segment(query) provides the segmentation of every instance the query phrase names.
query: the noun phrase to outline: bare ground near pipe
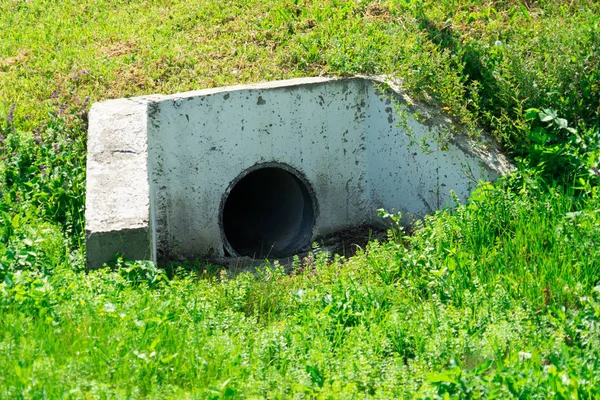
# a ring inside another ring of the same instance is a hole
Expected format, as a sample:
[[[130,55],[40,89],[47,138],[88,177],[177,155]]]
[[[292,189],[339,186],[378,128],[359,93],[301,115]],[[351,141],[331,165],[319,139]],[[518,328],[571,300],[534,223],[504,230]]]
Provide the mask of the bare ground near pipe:
[[[241,257],[222,257],[206,259],[205,261],[213,266],[226,268],[230,274],[234,275],[244,272],[253,272],[258,267],[263,266],[267,263],[272,265],[276,262],[283,266],[286,273],[292,272],[294,260],[296,257],[301,261],[312,254],[323,252],[328,253],[331,259],[336,255],[346,258],[354,256],[359,249],[364,249],[369,242],[375,240],[384,241],[388,239],[387,231],[385,228],[366,225],[357,227],[349,228],[317,238],[313,243],[313,247],[303,249],[291,256],[280,258],[263,258]]]

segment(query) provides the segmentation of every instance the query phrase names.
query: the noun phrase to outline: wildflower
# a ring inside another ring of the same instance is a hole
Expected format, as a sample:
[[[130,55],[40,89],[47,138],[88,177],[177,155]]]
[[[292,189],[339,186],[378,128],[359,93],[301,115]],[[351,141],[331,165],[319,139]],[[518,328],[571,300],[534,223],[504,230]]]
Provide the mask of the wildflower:
[[[104,304],[104,311],[107,313],[112,313],[116,311],[116,306],[113,304],[109,302],[108,302]]]
[[[519,359],[522,363],[524,361],[532,358],[532,354],[528,352],[527,352],[522,351],[518,353],[519,357]]]

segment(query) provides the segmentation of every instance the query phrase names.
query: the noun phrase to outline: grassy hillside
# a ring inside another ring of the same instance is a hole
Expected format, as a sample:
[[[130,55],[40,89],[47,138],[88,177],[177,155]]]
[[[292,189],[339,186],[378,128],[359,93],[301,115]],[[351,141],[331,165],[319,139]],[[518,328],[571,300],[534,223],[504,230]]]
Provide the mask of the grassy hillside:
[[[407,1],[269,0],[265,1],[6,0],[0,1],[0,352],[0,398],[454,398],[600,398],[600,62],[600,4],[593,1]],[[358,74],[394,74],[414,98],[441,106],[473,134],[483,128],[496,136],[518,165],[518,170],[494,184],[482,183],[470,201],[421,220],[406,234],[389,214],[389,241],[371,243],[352,258],[332,257],[315,247],[313,254],[296,262],[292,274],[284,274],[280,266],[267,264],[255,274],[234,275],[201,262],[158,268],[150,264],[117,260],[117,268],[85,273],[84,213],[87,112],[92,102],[103,99],[305,76]]]

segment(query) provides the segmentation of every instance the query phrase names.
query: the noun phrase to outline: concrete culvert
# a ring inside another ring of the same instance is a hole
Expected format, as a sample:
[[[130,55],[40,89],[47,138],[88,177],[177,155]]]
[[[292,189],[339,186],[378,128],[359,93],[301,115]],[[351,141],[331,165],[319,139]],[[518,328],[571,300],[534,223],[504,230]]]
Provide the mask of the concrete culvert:
[[[257,258],[289,256],[310,244],[315,218],[315,202],[310,187],[306,181],[298,172],[287,166],[268,164],[261,166],[257,166],[243,173],[233,182],[224,198],[221,214],[223,240],[225,248],[232,256],[248,256]]]
[[[86,214],[86,255],[89,268],[98,268],[118,253],[131,260],[149,260],[161,264],[169,261],[244,255],[258,258],[287,256],[301,252],[314,240],[319,241],[325,236],[366,225],[377,225],[382,222],[375,211],[380,208],[402,212],[404,224],[455,203],[451,190],[464,202],[480,180],[490,181],[513,168],[493,140],[483,133],[476,141],[464,132],[441,110],[413,102],[394,80],[358,77],[343,79],[317,77],[222,88],[214,88],[184,93],[112,100],[94,104],[89,114]],[[442,144],[445,151],[422,152],[413,142],[422,143],[436,151]],[[449,132],[453,134],[449,142],[440,144],[436,138]]]

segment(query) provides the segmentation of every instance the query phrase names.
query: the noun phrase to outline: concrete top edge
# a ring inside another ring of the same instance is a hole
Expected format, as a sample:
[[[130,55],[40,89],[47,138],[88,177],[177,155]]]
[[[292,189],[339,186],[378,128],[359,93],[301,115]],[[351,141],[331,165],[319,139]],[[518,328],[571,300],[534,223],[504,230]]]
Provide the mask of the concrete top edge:
[[[353,80],[365,80],[382,83],[389,83],[393,80],[383,76],[374,76],[357,75],[346,77],[307,77],[247,84],[202,89],[185,92],[181,92],[167,95],[155,94],[128,98],[108,99],[99,103],[123,101],[141,104],[193,97],[203,96],[235,91],[250,90],[261,90],[292,87],[323,83],[336,81]]]
[[[208,95],[234,91],[249,90],[259,90],[292,87],[306,85],[321,83],[343,79],[344,78],[326,77],[307,77],[303,78],[296,78],[292,79],[263,82],[251,84],[246,84],[230,86],[211,88],[197,90],[186,92],[177,93],[163,97],[162,100],[183,98]]]

